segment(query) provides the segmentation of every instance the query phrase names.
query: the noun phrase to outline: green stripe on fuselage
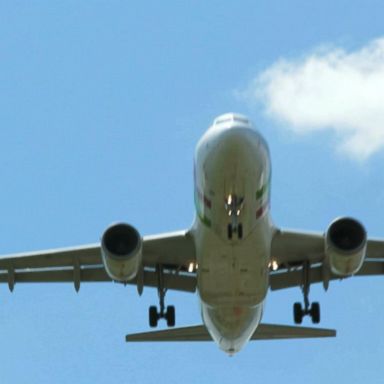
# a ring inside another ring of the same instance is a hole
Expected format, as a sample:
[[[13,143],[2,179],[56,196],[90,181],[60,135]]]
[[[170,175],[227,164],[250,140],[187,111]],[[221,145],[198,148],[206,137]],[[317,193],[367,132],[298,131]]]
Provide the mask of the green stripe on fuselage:
[[[211,220],[204,215],[201,208],[201,202],[198,195],[197,191],[195,191],[194,198],[196,211],[197,215],[202,223],[206,226],[209,227],[212,225]]]
[[[256,199],[260,199],[268,192],[270,183],[270,176],[268,180],[260,189],[259,188],[256,192]]]
[[[211,224],[211,220],[204,216],[202,216],[198,211],[197,214],[201,222],[208,227],[211,227],[212,223]]]

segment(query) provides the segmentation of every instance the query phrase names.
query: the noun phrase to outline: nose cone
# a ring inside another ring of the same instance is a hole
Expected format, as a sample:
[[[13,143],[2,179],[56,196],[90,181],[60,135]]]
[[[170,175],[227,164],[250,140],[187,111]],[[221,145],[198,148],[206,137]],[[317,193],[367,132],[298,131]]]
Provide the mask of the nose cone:
[[[199,158],[204,159],[213,151],[225,157],[232,156],[239,157],[246,151],[249,153],[259,152],[259,148],[264,148],[266,153],[268,151],[266,143],[262,136],[254,127],[249,119],[243,115],[233,113],[229,113],[217,117],[209,128],[202,137],[199,142],[196,149],[195,158]]]
[[[232,355],[240,351],[246,342],[250,339],[257,327],[260,321],[262,313],[262,304],[255,307],[235,306],[215,307],[211,307],[207,305],[203,305],[203,318],[209,332],[214,340],[222,350],[231,355]]]
[[[261,146],[266,148],[266,143],[261,135],[254,127],[249,119],[243,115],[232,113],[227,113],[216,118],[210,128],[203,137],[202,140],[207,139],[212,145],[217,147],[221,153],[225,153],[225,156],[241,155],[246,149],[253,153]]]
[[[263,168],[269,157],[268,152],[268,148],[264,140],[260,134],[249,126],[237,125],[225,125],[212,128],[212,134],[208,131],[209,138],[214,138],[213,140],[209,140],[212,150],[206,153],[207,163],[211,165],[222,172],[216,176],[221,177],[221,175],[226,174],[226,177],[229,181],[231,178],[230,174],[238,174],[238,169],[244,169],[249,166],[249,172],[258,173],[259,169]],[[216,177],[212,171],[212,183]]]

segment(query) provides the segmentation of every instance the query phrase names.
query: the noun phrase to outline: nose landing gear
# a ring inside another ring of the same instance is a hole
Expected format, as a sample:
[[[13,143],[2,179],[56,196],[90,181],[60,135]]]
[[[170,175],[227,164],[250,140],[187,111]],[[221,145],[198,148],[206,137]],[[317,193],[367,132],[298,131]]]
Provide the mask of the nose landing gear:
[[[162,266],[157,264],[156,269],[158,276],[158,287],[159,305],[159,311],[156,306],[149,306],[149,323],[150,327],[157,327],[159,319],[165,319],[169,328],[175,326],[175,306],[167,306],[165,311],[165,296],[167,291],[164,287],[163,275]]]
[[[230,241],[233,237],[233,234],[236,233],[239,239],[243,239],[243,228],[242,223],[239,223],[239,217],[241,213],[243,206],[244,198],[235,195],[229,194],[225,201],[225,208],[231,221],[227,227],[227,236]]]
[[[233,233],[237,233],[239,239],[242,239],[243,235],[243,228],[241,223],[236,226],[230,223],[227,227],[227,235],[229,240],[231,240],[233,236]]]

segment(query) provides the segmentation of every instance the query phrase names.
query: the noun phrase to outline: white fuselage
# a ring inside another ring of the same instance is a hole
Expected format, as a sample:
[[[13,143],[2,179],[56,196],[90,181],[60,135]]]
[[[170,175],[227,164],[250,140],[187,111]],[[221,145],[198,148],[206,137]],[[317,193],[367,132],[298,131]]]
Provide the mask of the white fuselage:
[[[242,115],[228,114],[219,117],[201,139],[196,150],[194,170],[196,217],[192,232],[195,239],[198,268],[198,291],[200,295],[203,321],[215,342],[226,352],[232,354],[238,352],[251,337],[260,322],[263,310],[263,305],[268,289],[268,283],[271,241],[273,228],[269,213],[270,177],[271,172],[268,147],[262,137]]]

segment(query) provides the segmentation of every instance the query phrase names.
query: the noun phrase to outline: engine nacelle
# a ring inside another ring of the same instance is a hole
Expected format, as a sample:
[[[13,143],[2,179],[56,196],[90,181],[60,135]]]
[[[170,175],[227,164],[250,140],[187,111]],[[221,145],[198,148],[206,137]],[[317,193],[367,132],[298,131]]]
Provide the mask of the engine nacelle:
[[[101,240],[101,250],[103,262],[107,273],[114,280],[125,282],[134,278],[137,274],[141,264],[142,254],[142,239],[136,228],[124,223],[111,225],[104,233]]]
[[[365,259],[367,244],[367,236],[366,231],[362,224],[353,218],[346,217],[337,219],[331,223],[326,233],[325,242],[325,252],[332,272],[339,276],[351,276],[359,271]]]

